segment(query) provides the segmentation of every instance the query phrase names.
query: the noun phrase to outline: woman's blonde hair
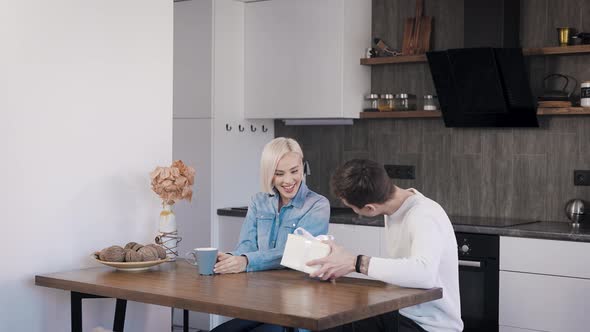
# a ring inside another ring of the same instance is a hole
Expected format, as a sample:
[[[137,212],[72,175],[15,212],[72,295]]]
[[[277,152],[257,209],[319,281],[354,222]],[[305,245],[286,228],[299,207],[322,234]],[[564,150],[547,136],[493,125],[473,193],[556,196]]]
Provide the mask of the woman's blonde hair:
[[[294,139],[282,137],[277,137],[265,145],[262,153],[260,165],[260,173],[261,191],[272,194],[273,192],[273,179],[279,160],[288,153],[292,152],[298,154],[303,159],[303,153],[301,147]]]

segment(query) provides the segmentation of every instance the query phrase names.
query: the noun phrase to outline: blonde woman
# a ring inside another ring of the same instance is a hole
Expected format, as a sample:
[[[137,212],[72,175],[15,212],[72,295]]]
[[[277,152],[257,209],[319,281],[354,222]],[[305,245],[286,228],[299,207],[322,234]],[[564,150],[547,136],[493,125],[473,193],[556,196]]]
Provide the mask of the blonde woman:
[[[249,205],[245,221],[242,227],[238,244],[235,250],[229,253],[220,253],[214,269],[215,273],[221,274],[259,271],[279,268],[288,234],[292,233],[298,227],[302,227],[314,235],[326,234],[328,229],[330,210],[328,199],[308,189],[304,181],[303,168],[303,153],[299,144],[294,139],[279,137],[266,144],[262,152],[260,168],[260,175],[262,191],[253,196]],[[246,320],[234,319],[215,328],[212,332],[229,331],[282,331],[279,327]]]

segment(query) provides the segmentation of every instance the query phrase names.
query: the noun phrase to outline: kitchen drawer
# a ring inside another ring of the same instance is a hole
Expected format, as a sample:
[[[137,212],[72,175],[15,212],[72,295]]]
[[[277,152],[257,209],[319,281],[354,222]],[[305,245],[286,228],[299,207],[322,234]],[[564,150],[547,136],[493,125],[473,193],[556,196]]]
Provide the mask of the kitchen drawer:
[[[499,304],[499,325],[544,331],[567,332],[587,331],[590,324],[590,316],[588,312],[588,299],[590,299],[590,280],[583,279],[501,271],[500,275]]]
[[[590,243],[563,241],[547,240],[523,238],[511,237],[500,237],[500,270],[507,271],[515,271],[573,277],[590,279]]]

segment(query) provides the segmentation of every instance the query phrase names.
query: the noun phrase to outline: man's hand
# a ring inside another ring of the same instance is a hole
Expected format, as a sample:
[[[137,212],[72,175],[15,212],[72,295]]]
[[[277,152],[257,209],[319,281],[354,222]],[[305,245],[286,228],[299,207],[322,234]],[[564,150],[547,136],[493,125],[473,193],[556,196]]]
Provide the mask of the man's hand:
[[[310,274],[310,277],[319,277],[324,280],[335,279],[347,274],[355,271],[356,256],[351,254],[342,247],[337,245],[332,241],[323,241],[329,245],[330,245],[331,251],[329,255],[323,258],[310,261],[305,264],[309,266],[321,265],[320,269]]]
[[[214,267],[214,272],[219,274],[236,273],[244,272],[248,264],[248,259],[244,256],[234,256],[229,254],[223,253],[219,253],[217,257],[217,262]]]

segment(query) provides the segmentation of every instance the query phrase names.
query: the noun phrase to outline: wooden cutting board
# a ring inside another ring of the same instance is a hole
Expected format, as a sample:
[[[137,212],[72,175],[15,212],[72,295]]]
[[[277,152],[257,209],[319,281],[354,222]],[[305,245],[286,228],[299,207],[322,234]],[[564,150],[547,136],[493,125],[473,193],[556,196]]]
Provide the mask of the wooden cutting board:
[[[404,30],[402,48],[403,55],[422,54],[430,50],[430,39],[431,35],[433,18],[429,16],[423,16],[423,12],[424,0],[416,0],[416,17],[409,18],[405,19],[404,26]]]

